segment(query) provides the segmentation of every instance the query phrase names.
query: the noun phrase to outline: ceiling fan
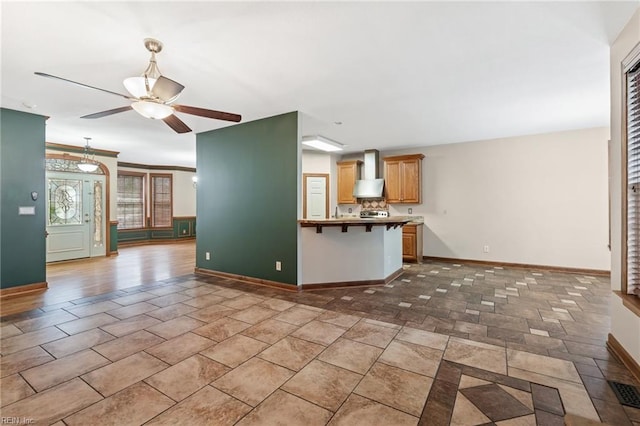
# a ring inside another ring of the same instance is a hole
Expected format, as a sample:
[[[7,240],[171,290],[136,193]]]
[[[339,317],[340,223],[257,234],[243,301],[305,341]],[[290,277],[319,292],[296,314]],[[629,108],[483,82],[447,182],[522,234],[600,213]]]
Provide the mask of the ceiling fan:
[[[235,122],[241,121],[241,116],[237,114],[189,106],[172,104],[181,94],[184,86],[177,82],[161,75],[157,65],[155,55],[161,52],[163,46],[161,42],[147,37],[144,41],[145,48],[151,53],[149,64],[141,76],[126,78],[123,83],[130,95],[126,95],[41,72],[34,72],[39,76],[60,80],[87,88],[109,93],[132,101],[131,105],[108,110],[83,116],[80,118],[92,119],[99,118],[123,112],[133,109],[141,115],[147,118],[162,120],[177,133],[186,133],[192,130],[174,114],[178,112],[209,118]]]

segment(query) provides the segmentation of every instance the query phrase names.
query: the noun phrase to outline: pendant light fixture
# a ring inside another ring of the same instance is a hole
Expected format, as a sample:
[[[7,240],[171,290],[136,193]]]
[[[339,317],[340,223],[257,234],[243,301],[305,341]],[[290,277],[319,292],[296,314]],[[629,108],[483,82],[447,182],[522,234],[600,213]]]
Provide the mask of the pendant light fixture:
[[[98,163],[94,159],[96,153],[90,152],[89,140],[90,142],[91,138],[89,137],[84,137],[86,144],[84,148],[83,158],[78,164],[78,168],[84,172],[87,172],[91,173],[96,171],[98,167]]]

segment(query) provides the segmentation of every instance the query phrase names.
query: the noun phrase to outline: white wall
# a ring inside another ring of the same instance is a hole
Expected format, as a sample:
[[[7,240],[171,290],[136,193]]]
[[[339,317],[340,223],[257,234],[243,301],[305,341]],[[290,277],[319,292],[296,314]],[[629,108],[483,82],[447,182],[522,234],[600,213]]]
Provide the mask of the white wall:
[[[424,255],[429,256],[606,270],[610,270],[610,257],[608,246],[607,141],[610,135],[605,127],[581,130],[429,147],[417,149],[381,153],[381,156],[404,153],[423,153],[423,203],[419,205],[391,205],[391,215],[406,215],[408,206],[413,209],[412,215],[424,215]],[[485,245],[489,245],[489,253],[482,252]]]
[[[309,173],[328,174],[330,175],[329,190],[329,213],[330,217],[333,217],[337,201],[337,175],[336,162],[339,160],[337,156],[325,153],[307,150],[302,150],[302,174]]]
[[[620,290],[621,286],[622,250],[621,210],[622,202],[621,154],[622,150],[622,107],[623,99],[622,62],[627,56],[640,42],[640,9],[634,15],[611,47],[611,162],[612,166],[610,175],[612,252],[611,257],[611,285],[613,290]],[[613,295],[611,305],[611,333],[616,339],[634,359],[640,365],[640,317],[624,306],[620,298]]]
[[[172,171],[173,175],[173,216],[175,217],[196,216],[196,188],[194,188],[192,179],[195,174],[196,173],[183,171]]]
[[[401,228],[392,228],[387,230],[385,226],[374,226],[370,232],[366,232],[365,228],[360,226],[349,227],[348,232],[342,232],[341,227],[324,227],[321,234],[316,233],[316,229],[312,227],[301,228],[302,239],[301,244],[301,284],[309,284],[347,282],[360,281],[383,280],[402,268],[402,233]]]

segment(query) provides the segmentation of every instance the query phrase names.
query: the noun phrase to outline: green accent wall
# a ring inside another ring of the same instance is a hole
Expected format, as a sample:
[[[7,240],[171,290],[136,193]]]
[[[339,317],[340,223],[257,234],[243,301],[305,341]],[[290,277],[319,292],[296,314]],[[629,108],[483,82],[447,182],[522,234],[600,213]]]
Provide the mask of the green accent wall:
[[[297,281],[297,223],[298,161],[298,112],[293,112],[277,116],[231,126],[198,134],[196,141],[198,180],[197,201],[198,234],[196,241],[196,267],[295,285]],[[275,261],[282,261],[282,271],[275,271]],[[211,252],[211,260],[205,260],[205,252]]]
[[[110,252],[115,254],[118,250],[118,237],[117,224],[113,223],[114,224],[110,224],[109,228],[110,238]]]
[[[45,202],[45,117],[13,110],[1,108],[0,113],[0,288],[7,288],[46,281]],[[35,215],[17,215],[20,206],[26,207],[35,206]],[[38,193],[37,201],[33,201],[31,197],[32,190]]]

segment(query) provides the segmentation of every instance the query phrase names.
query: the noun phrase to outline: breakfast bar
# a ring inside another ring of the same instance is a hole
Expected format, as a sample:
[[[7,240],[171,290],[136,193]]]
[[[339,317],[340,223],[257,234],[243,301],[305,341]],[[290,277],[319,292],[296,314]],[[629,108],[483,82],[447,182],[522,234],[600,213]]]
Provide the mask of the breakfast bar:
[[[396,278],[402,271],[402,227],[411,220],[404,217],[386,217],[365,219],[352,218],[317,220],[298,220],[301,227],[301,269],[302,287],[307,289],[312,288],[385,284]]]

